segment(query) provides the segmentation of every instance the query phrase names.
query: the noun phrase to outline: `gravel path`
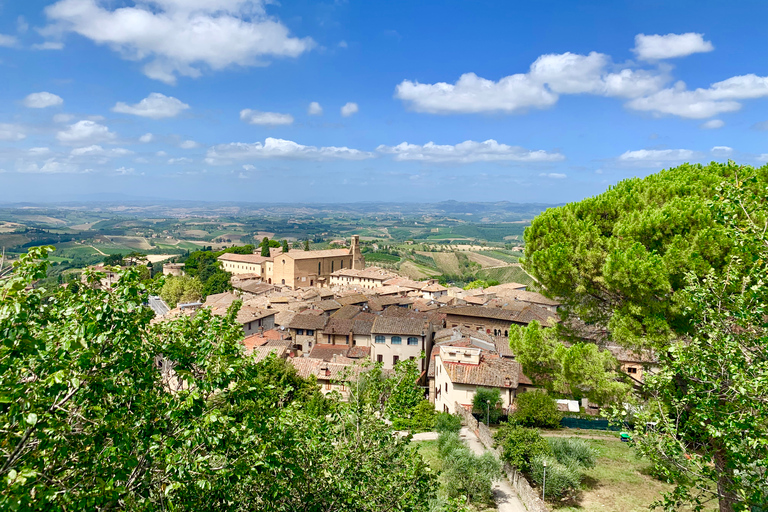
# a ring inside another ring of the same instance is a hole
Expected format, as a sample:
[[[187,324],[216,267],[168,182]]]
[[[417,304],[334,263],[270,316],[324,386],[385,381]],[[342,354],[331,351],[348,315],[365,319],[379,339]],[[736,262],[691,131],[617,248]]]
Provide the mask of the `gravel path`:
[[[493,493],[499,512],[526,512],[526,508],[519,499],[516,493],[512,488],[507,479],[505,477],[493,484]],[[462,427],[460,437],[464,439],[475,454],[480,455],[485,451],[485,447],[478,439],[472,431],[465,427]]]

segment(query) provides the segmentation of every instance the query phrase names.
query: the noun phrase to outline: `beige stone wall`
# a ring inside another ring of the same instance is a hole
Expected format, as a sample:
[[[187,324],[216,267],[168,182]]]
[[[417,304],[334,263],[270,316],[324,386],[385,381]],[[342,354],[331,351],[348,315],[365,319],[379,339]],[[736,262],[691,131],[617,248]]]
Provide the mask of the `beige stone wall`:
[[[435,390],[435,409],[440,412],[445,410],[444,406],[447,406],[449,412],[456,414],[455,403],[471,407],[478,386],[459,383],[453,383],[449,378],[439,354],[435,359],[435,376],[434,380]],[[516,394],[515,389],[509,388],[499,388],[502,402],[502,408],[508,409],[515,399]]]
[[[412,357],[418,360],[422,353],[427,353],[426,336],[416,336],[418,343],[417,345],[407,345],[408,336],[400,336],[401,340],[401,344],[392,344],[392,335],[384,335],[385,343],[376,343],[374,334],[371,335],[372,359],[374,362],[378,361],[378,355],[382,356],[383,369],[393,369],[393,356],[398,356],[400,360],[410,359]],[[427,361],[423,359],[419,361],[419,369],[423,371],[427,369]]]
[[[507,336],[512,322],[498,320],[486,319],[449,314],[446,319],[446,327],[458,327],[462,326],[474,330],[480,330],[486,334],[497,335]]]

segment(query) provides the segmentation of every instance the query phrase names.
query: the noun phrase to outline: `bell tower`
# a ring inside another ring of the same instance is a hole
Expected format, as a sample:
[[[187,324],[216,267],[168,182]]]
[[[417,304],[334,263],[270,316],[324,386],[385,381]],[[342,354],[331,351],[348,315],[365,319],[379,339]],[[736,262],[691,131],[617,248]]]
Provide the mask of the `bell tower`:
[[[359,270],[363,270],[365,267],[365,261],[360,249],[359,242],[359,235],[352,235],[351,242],[350,253],[352,256],[352,269]]]

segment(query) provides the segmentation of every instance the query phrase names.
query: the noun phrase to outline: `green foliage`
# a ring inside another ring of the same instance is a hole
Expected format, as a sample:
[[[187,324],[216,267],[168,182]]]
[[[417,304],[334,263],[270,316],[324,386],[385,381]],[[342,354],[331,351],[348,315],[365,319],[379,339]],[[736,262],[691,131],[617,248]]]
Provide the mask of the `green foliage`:
[[[502,404],[500,390],[497,388],[486,388],[478,387],[473,398],[473,413],[482,414],[483,419],[488,419],[491,424],[497,424],[502,413],[501,406]]]
[[[548,394],[537,392],[525,392],[517,395],[515,401],[517,408],[509,421],[518,425],[526,427],[545,428],[558,428],[563,415],[557,409],[555,401]]]
[[[225,253],[239,254],[243,254],[247,255],[249,254],[253,254],[255,247],[250,244],[247,245],[230,247],[216,253],[217,257]]]
[[[435,421],[435,430],[441,433],[445,433],[445,432],[458,434],[461,429],[461,417],[446,412],[442,412],[437,414]]]
[[[618,370],[619,364],[607,350],[599,350],[596,344],[580,342],[567,346],[559,341],[558,330],[553,328],[542,328],[537,321],[532,321],[526,326],[512,325],[509,332],[510,347],[523,368],[523,372],[537,384],[551,391],[587,397],[595,404],[614,404],[626,401],[631,387],[622,380],[626,377]]]
[[[646,378],[646,387],[651,399],[637,417],[637,428],[633,436],[640,452],[654,461],[656,473],[677,485],[659,504],[666,510],[673,510],[676,503],[688,503],[696,509],[712,497],[714,489],[722,510],[750,510],[768,503],[768,488],[765,483],[768,460],[768,327],[765,320],[768,309],[768,244],[765,202],[768,192],[763,178],[768,167],[763,167],[752,176],[752,169],[739,169],[739,176],[717,189],[705,213],[722,225],[730,246],[734,247],[732,257],[723,270],[716,269],[702,278],[690,272],[687,286],[682,292],[691,330],[659,354],[660,369]],[[648,422],[652,422],[653,428],[642,428]]]
[[[264,237],[260,245],[261,249],[261,256],[264,257],[269,257],[270,255],[270,241],[268,237]]]
[[[172,308],[174,308],[180,303],[198,302],[202,297],[203,293],[203,286],[199,279],[190,277],[186,276],[169,276],[165,277],[163,286],[160,291],[160,297]]]
[[[544,479],[544,464],[546,461],[546,479],[545,498],[549,500],[561,499],[579,487],[582,477],[582,473],[580,467],[561,463],[554,457],[543,455],[535,456],[531,463],[530,474],[533,480],[541,487]]]
[[[285,239],[284,238],[281,245],[284,253],[288,253],[290,249],[289,246],[288,241]]]
[[[314,382],[299,378],[284,361],[270,358],[258,363],[242,354],[242,328],[235,322],[238,301],[225,316],[214,316],[205,308],[192,317],[182,316],[168,322],[150,324],[153,312],[142,305],[149,290],[133,269],[126,270],[111,292],[88,286],[58,290],[54,300],[45,299],[45,290],[28,288],[29,283],[45,277],[47,248],[34,249],[19,262],[14,273],[0,284],[0,425],[4,425],[0,443],[0,510],[259,510],[422,511],[434,496],[434,477],[407,439],[398,439],[370,410],[359,413],[333,403],[323,405]],[[99,276],[90,274],[87,279],[94,283]]]
[[[115,266],[122,266],[124,257],[122,254],[117,253],[115,254],[110,254],[104,257],[103,261],[104,265]]]
[[[304,251],[310,251],[310,244],[309,240],[305,240],[303,248]]]
[[[463,290],[469,290],[479,288],[486,288],[499,285],[499,281],[493,280],[486,281],[479,279],[470,282],[464,286]]]
[[[410,422],[410,428],[412,432],[421,432],[430,431],[435,428],[436,416],[437,414],[432,403],[429,400],[423,399],[418,404],[413,410]]]
[[[556,437],[548,439],[554,457],[561,463],[567,466],[572,467],[577,466],[583,468],[593,468],[596,464],[597,452],[583,439],[577,438]]]
[[[226,251],[219,252],[203,251],[194,251],[185,261],[185,271],[189,276],[198,278],[202,284],[202,296],[203,298],[209,295],[224,292],[232,289],[230,282],[231,274],[221,269],[220,264],[216,259]]]
[[[717,193],[717,187],[724,181],[732,180],[738,174],[755,177],[751,182],[744,181],[744,188],[751,193],[763,193],[768,180],[768,165],[759,169],[741,168],[732,163],[713,163],[706,166],[685,164],[644,178],[632,178],[619,183],[600,195],[546,211],[537,217],[525,232],[526,257],[523,265],[546,289],[548,294],[559,298],[563,303],[562,314],[566,319],[575,316],[586,322],[607,326],[614,340],[632,346],[654,344],[663,348],[678,334],[689,333],[695,325],[685,311],[683,291],[688,273],[701,277],[711,272],[721,277],[736,251],[734,242],[707,204]]]
[[[535,457],[543,455],[548,455],[552,453],[552,449],[545,439],[542,437],[537,429],[531,429],[512,424],[503,424],[494,436],[496,441],[502,448],[502,459],[522,472],[526,472],[530,471],[532,461]]]
[[[464,497],[467,504],[474,502],[490,502],[492,495],[491,491],[493,481],[499,478],[501,469],[500,463],[491,452],[486,451],[480,456],[475,455],[456,433],[441,433],[438,439],[439,452],[443,469],[441,476],[443,487],[450,498]]]

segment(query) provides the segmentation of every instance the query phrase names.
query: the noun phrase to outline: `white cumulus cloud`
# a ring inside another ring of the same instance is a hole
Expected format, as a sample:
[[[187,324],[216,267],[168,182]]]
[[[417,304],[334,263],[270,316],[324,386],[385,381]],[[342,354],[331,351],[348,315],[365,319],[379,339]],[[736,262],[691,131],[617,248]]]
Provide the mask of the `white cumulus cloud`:
[[[266,138],[264,142],[246,143],[233,143],[216,145],[208,150],[205,161],[210,164],[227,164],[233,161],[251,159],[268,159],[272,158],[279,159],[306,160],[361,160],[375,157],[372,153],[344,147],[325,147],[307,146],[288,140],[272,138]]]
[[[675,34],[672,33],[664,35],[652,35],[638,34],[635,38],[635,48],[632,50],[640,60],[657,60],[687,56],[696,53],[703,53],[713,51],[714,47],[711,42],[704,40],[703,34],[694,33]]]
[[[342,106],[340,111],[342,116],[347,117],[351,116],[359,111],[359,108],[357,104],[353,102],[349,102]]]
[[[733,153],[733,148],[732,148],[728,146],[715,146],[711,149],[711,153],[716,156],[725,156],[729,155]]]
[[[700,127],[703,129],[718,129],[724,126],[725,125],[724,121],[723,121],[719,119],[712,119],[701,124]]]
[[[754,99],[768,96],[768,77],[763,77],[752,74],[733,77],[713,84],[708,88],[700,88],[693,90],[688,90],[684,82],[680,81],[671,88],[666,88],[648,96],[631,100],[627,105],[632,109],[652,112],[656,114],[670,114],[685,118],[702,119],[714,116],[723,113],[737,111],[743,105],[737,100]]]
[[[533,108],[543,109],[554,105],[558,100],[560,94],[591,94],[605,96],[631,98],[649,94],[658,90],[668,81],[666,74],[659,71],[635,70],[628,68],[618,69],[607,55],[595,52],[585,55],[567,52],[562,54],[549,54],[540,56],[530,67],[527,73],[520,73],[507,76],[495,81],[479,77],[473,73],[465,73],[453,84],[442,82],[428,85],[406,79],[396,87],[395,96],[409,104],[414,111],[438,114],[496,112],[514,113]]]
[[[627,151],[619,156],[617,163],[623,166],[646,167],[660,167],[692,161],[699,159],[702,155],[692,150],[686,149],[644,149],[640,150]]]
[[[144,143],[148,143],[153,141],[155,136],[151,133],[147,133],[139,137],[139,142]]]
[[[185,140],[179,144],[179,147],[183,149],[194,149],[198,147],[199,147],[199,145],[196,141],[192,140]]]
[[[0,141],[19,141],[25,139],[26,135],[21,127],[17,125],[12,124],[0,123]]]
[[[240,112],[240,118],[241,120],[250,124],[272,126],[285,125],[289,125],[293,123],[294,119],[291,115],[287,114],[272,112],[266,112],[248,109],[245,109]]]
[[[539,175],[540,177],[544,177],[552,179],[563,179],[567,178],[567,175],[562,173],[540,173]]]
[[[44,10],[52,24],[43,31],[43,35],[71,32],[79,34],[98,44],[109,46],[128,60],[147,60],[143,70],[148,77],[171,84],[175,83],[178,75],[196,77],[202,73],[202,69],[220,70],[234,65],[243,66],[264,65],[270,57],[296,57],[311,49],[315,44],[312,39],[292,37],[286,26],[266,13],[261,0],[150,0],[138,1],[132,6],[121,6],[99,0],[60,0]]]
[[[61,105],[64,101],[60,96],[47,92],[31,93],[23,99],[23,105],[29,108],[44,108]]]
[[[151,93],[148,97],[133,105],[129,105],[119,101],[112,109],[113,112],[134,115],[154,119],[158,119],[175,117],[185,110],[190,109],[189,105],[186,104],[174,97],[166,96],[160,93]]]
[[[64,144],[73,145],[92,144],[113,141],[117,136],[105,126],[90,120],[82,120],[68,126],[65,130],[59,131],[56,135],[57,140]]]
[[[70,155],[75,156],[92,156],[113,157],[117,157],[129,155],[133,153],[132,151],[122,148],[106,149],[99,145],[91,145],[91,146],[75,148],[71,150]]]
[[[395,155],[395,160],[404,161],[442,162],[465,163],[502,161],[537,162],[549,162],[562,160],[566,157],[559,153],[551,153],[541,150],[532,151],[519,146],[512,146],[505,144],[501,144],[491,139],[483,142],[478,142],[469,140],[455,145],[439,145],[432,142],[423,145],[411,144],[404,142],[395,146],[380,145],[376,150],[381,153]]]
[[[0,47],[15,47],[18,43],[18,41],[16,37],[8,35],[0,34]]]
[[[308,108],[307,113],[310,115],[322,115],[323,111],[322,107],[321,106],[318,102],[311,102]]]

